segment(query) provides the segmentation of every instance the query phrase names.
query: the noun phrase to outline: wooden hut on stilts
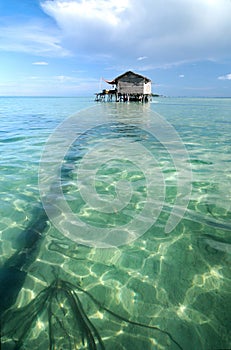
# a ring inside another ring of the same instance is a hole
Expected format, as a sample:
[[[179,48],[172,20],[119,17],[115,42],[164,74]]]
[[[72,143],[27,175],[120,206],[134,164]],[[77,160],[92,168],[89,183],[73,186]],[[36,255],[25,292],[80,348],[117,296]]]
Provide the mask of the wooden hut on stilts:
[[[151,81],[150,79],[139,74],[135,73],[131,71],[128,71],[123,74],[110,81],[104,80],[113,87],[107,90],[106,89],[101,92],[95,94],[96,96],[95,100],[102,102],[106,101],[111,102],[111,101],[120,102],[138,101],[143,102],[147,102],[151,100],[152,93],[151,90]]]

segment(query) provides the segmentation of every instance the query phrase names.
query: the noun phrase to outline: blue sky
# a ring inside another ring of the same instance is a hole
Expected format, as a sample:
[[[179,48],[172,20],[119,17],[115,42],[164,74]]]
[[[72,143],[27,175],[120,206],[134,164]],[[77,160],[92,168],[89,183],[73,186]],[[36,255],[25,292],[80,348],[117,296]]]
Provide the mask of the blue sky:
[[[231,0],[88,0],[0,0],[0,95],[8,96],[83,96],[90,95],[107,86],[101,83],[101,78],[112,79],[128,70],[132,70],[150,78],[153,83],[153,92],[169,96],[206,96],[231,97]]]

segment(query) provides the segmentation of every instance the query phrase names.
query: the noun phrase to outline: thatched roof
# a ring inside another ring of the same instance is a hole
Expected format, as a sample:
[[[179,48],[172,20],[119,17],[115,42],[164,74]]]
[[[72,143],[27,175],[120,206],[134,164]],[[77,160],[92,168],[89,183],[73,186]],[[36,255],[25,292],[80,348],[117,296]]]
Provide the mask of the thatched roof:
[[[139,74],[135,73],[131,71],[128,71],[120,75],[114,79],[110,81],[104,79],[106,83],[107,82],[109,84],[117,84],[118,80],[119,80],[123,77],[127,75],[134,75],[141,78],[145,80],[145,83],[150,82],[152,81],[148,78]]]

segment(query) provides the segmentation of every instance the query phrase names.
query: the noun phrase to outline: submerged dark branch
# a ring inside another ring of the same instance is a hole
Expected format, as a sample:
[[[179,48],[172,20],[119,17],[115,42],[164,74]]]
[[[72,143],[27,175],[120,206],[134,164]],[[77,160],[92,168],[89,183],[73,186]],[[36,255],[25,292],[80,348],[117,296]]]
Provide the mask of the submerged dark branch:
[[[97,308],[102,310],[120,321],[134,326],[148,329],[159,332],[165,335],[181,350],[184,350],[181,346],[172,336],[168,331],[163,330],[156,326],[149,325],[129,320],[124,317],[117,314],[101,304],[98,300],[87,291],[66,281],[59,279],[55,279],[52,284],[40,292],[35,299],[31,301],[28,305],[15,311],[9,309],[4,315],[4,322],[2,330],[3,340],[6,341],[11,338],[15,341],[15,350],[23,349],[30,339],[30,335],[37,322],[40,321],[44,328],[47,324],[48,332],[48,346],[50,350],[63,347],[63,341],[69,349],[84,347],[89,350],[106,350],[103,341],[97,329],[87,315],[78,296],[77,291],[85,294],[94,304]]]
[[[48,219],[43,207],[38,210],[40,211],[35,214],[36,218],[33,222],[29,224],[27,228],[20,234],[18,239],[19,243],[18,249],[0,268],[0,315],[14,304],[21,289],[24,283],[27,273],[27,269],[33,262],[36,258],[39,250],[43,233],[47,226]]]

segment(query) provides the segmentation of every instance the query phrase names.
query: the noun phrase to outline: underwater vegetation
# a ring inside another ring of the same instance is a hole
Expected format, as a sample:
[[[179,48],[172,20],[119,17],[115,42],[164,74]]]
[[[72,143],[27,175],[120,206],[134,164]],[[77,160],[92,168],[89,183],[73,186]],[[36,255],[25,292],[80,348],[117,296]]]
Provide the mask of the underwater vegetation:
[[[4,314],[2,328],[2,339],[6,349],[18,350],[31,348],[35,346],[39,349],[47,349],[51,350],[60,349],[71,349],[106,350],[103,338],[88,315],[79,298],[79,294],[83,294],[88,300],[94,304],[94,308],[103,314],[102,318],[109,316],[113,324],[113,318],[125,327],[132,326],[134,333],[139,330],[133,328],[144,328],[154,332],[160,333],[168,338],[174,349],[183,349],[179,343],[175,340],[169,332],[161,329],[159,327],[135,322],[117,314],[101,304],[94,296],[80,287],[62,279],[56,278],[49,286],[44,289],[26,306],[15,310],[9,310]],[[117,334],[124,333],[121,329]],[[110,324],[106,324],[110,329]],[[108,337],[104,337],[107,342]]]

